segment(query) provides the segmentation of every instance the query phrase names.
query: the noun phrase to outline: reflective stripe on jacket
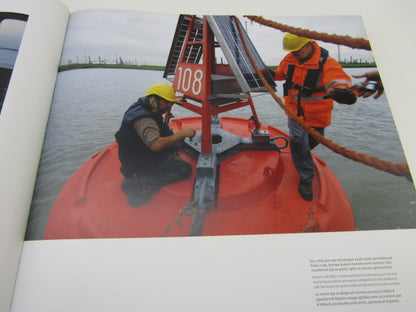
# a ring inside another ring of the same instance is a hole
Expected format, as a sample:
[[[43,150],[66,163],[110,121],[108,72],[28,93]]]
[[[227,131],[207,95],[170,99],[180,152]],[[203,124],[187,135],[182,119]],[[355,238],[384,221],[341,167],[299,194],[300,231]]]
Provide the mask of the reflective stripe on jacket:
[[[329,56],[323,66],[322,72],[317,80],[317,85],[315,86],[316,92],[307,95],[299,94],[298,88],[289,88],[287,93],[284,97],[285,102],[289,109],[302,118],[311,126],[318,127],[326,127],[330,125],[331,121],[331,114],[333,107],[333,100],[330,98],[326,99],[322,98],[328,94],[328,91],[335,87],[342,86],[348,88],[352,85],[350,76],[346,74],[339,63]],[[298,86],[303,86],[309,70],[314,70],[319,69],[319,62],[321,55],[321,49],[317,43],[312,41],[314,48],[314,52],[311,58],[301,65],[298,59],[291,53],[287,54],[280,63],[278,69],[275,70],[275,80],[286,80],[288,71],[289,65],[295,65],[295,67],[291,81]],[[301,115],[298,109],[298,97],[300,96]]]

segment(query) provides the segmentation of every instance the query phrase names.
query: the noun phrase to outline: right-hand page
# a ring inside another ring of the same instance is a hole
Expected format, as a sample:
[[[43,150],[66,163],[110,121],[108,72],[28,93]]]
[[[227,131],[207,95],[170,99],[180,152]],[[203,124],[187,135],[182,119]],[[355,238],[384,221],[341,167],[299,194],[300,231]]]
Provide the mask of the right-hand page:
[[[267,17],[270,26],[244,16],[171,15],[116,11],[84,11],[72,14],[63,52],[41,160],[14,301],[16,310],[73,310],[80,305],[89,310],[145,309],[162,310],[180,300],[185,311],[203,306],[203,310],[266,310],[282,308],[288,311],[317,310],[330,306],[346,310],[405,309],[413,305],[413,253],[409,252],[414,230],[395,230],[414,228],[415,193],[388,103],[392,89],[381,90],[387,77],[377,61],[359,16]],[[128,238],[136,239],[67,239],[72,238]]]

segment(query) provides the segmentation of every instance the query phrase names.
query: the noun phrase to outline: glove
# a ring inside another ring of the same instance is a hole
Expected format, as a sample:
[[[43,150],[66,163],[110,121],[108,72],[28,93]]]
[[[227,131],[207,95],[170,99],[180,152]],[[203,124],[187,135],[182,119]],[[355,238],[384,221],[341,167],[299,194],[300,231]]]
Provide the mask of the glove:
[[[329,96],[339,103],[344,104],[348,104],[350,105],[355,103],[357,99],[357,97],[355,93],[351,90],[347,89],[344,87],[336,87],[334,88],[333,88],[328,92]]]
[[[267,72],[274,80],[274,78],[276,74],[273,70],[267,67],[266,68],[261,70],[261,71],[264,76]]]

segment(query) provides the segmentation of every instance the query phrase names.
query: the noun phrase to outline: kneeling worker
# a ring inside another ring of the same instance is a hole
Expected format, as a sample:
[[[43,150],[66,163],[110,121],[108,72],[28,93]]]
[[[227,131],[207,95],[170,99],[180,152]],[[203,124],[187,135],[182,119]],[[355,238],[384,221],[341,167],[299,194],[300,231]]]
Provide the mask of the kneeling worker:
[[[285,80],[284,86],[284,97],[285,103],[289,109],[307,124],[323,135],[325,127],[329,126],[331,122],[331,114],[333,107],[333,100],[343,104],[352,104],[356,102],[356,94],[349,88],[352,86],[350,78],[335,59],[328,56],[328,51],[320,47],[316,42],[306,38],[287,33],[283,39],[283,49],[289,52],[280,63],[278,68],[272,74],[275,80]],[[312,182],[314,175],[314,165],[311,150],[319,143],[312,137],[295,121],[289,117],[288,124],[290,139],[290,145],[293,162],[300,177],[299,192],[303,199],[310,201],[313,199]]]
[[[127,196],[129,204],[134,207],[138,207],[149,201],[152,195],[166,185],[183,180],[189,177],[192,171],[191,164],[177,156],[178,144],[187,137],[192,138],[195,134],[195,129],[185,129],[173,134],[170,129],[163,121],[163,114],[169,110],[175,102],[180,102],[179,98],[175,98],[175,90],[167,84],[159,83],[151,86],[146,93],[145,97],[139,98],[137,102],[130,106],[124,115],[120,128],[115,136],[119,146],[118,153],[121,164],[120,170],[125,178],[122,182],[122,190]]]

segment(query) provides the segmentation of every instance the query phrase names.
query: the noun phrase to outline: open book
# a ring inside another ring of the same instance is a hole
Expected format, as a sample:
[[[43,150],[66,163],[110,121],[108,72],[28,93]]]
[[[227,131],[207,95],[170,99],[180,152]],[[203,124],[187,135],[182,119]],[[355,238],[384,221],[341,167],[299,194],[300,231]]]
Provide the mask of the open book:
[[[158,311],[169,309],[197,310],[244,311],[280,309],[288,311],[311,310],[357,311],[390,310],[411,311],[416,303],[413,295],[416,253],[412,250],[416,238],[415,225],[416,210],[414,185],[402,177],[394,177],[333,156],[323,148],[317,151],[337,175],[353,204],[357,231],[352,232],[213,236],[178,238],[129,238],[65,240],[42,240],[48,215],[58,194],[77,168],[101,149],[112,143],[124,110],[154,82],[164,82],[163,71],[147,71],[139,77],[136,70],[116,69],[79,70],[58,72],[59,67],[65,65],[100,63],[165,66],[179,14],[160,11],[156,4],[146,4],[146,10],[132,1],[95,4],[51,1],[0,1],[0,12],[13,12],[27,17],[0,117],[1,159],[0,191],[1,225],[0,247],[2,251],[0,310],[23,311],[133,310]],[[344,118],[355,118],[343,129],[342,119],[334,120],[326,135],[335,140],[350,131],[351,142],[355,142],[355,133],[361,131],[364,139],[357,144],[357,151],[364,149],[396,162],[408,161],[411,172],[415,172],[416,157],[412,145],[412,118],[411,74],[403,73],[404,60],[396,60],[398,52],[391,48],[400,46],[400,51],[411,51],[415,44],[395,35],[400,28],[415,29],[407,3],[395,2],[390,8],[396,23],[379,23],[376,15],[387,13],[369,4],[353,1],[348,4],[357,9],[341,7],[346,16],[325,8],[322,17],[295,17],[288,3],[284,7],[263,9],[262,14],[295,27],[312,20],[311,29],[327,22],[330,26],[319,30],[336,34],[339,26],[348,25],[351,37],[369,36],[373,48],[372,52],[352,52],[332,47],[331,55],[346,63],[376,63],[386,89],[381,99],[360,99],[357,104],[364,108],[361,119],[353,115]],[[277,65],[285,54],[281,49],[281,34],[246,22],[246,30],[266,65]],[[45,161],[46,153],[63,161],[51,165]],[[307,14],[311,4],[305,0],[305,7],[297,16]],[[114,119],[110,121],[100,110],[109,110]],[[348,72],[353,75],[365,72],[366,67]],[[130,45],[139,36],[140,47]],[[275,111],[264,113],[276,118]],[[230,12],[242,16],[247,12]],[[344,169],[338,164],[347,162]],[[359,179],[348,179],[355,174]]]

